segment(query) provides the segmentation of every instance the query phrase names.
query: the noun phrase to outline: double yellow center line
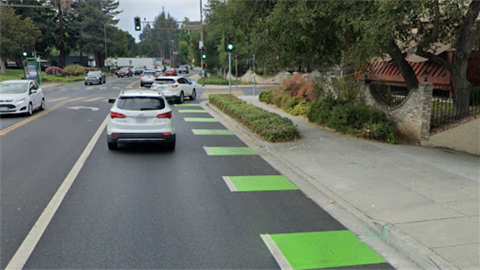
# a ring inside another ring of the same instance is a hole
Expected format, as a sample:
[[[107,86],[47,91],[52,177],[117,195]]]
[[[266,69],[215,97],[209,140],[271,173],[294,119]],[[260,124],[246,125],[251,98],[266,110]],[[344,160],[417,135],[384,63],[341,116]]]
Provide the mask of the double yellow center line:
[[[62,102],[47,109],[24,120],[6,128],[2,130],[0,130],[0,136],[6,135],[7,133],[32,121],[56,109],[60,107],[69,102],[81,99],[84,99],[82,98],[74,98],[76,99],[67,100]]]

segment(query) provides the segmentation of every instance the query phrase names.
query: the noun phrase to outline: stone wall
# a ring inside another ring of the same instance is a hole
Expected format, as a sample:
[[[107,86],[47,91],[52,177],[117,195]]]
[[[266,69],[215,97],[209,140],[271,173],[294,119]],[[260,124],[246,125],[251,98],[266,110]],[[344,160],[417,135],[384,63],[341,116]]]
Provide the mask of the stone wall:
[[[431,108],[433,85],[430,83],[420,83],[418,89],[414,89],[410,91],[409,95],[402,103],[395,107],[390,107],[378,102],[371,93],[368,84],[363,86],[360,94],[362,99],[369,105],[377,108],[385,112],[390,120],[392,121],[396,130],[414,142],[419,144],[424,140],[428,140],[430,130]]]

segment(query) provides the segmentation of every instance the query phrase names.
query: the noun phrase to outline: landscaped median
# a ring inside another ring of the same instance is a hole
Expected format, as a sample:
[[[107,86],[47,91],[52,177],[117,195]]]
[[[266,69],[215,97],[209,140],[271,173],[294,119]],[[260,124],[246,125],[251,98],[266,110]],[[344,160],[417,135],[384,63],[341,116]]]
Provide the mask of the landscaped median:
[[[233,95],[223,94],[209,95],[209,102],[228,115],[239,122],[263,139],[270,142],[283,142],[292,141],[298,139],[300,136],[297,128],[289,118],[282,117],[277,114],[266,111],[253,105],[249,104],[244,101],[239,99]]]

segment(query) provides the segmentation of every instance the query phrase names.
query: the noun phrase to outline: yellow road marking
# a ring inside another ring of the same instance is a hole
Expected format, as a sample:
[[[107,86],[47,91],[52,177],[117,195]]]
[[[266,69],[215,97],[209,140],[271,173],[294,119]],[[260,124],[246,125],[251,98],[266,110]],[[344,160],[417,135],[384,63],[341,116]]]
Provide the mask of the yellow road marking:
[[[99,100],[104,99],[103,97],[96,97],[98,98],[94,98],[86,100],[84,101],[88,102],[91,102]]]
[[[82,97],[73,99],[69,100],[66,100],[56,105],[41,112],[13,125],[6,128],[2,130],[0,130],[0,136],[6,135],[9,132],[30,122],[60,107],[69,102],[79,100],[84,98]]]
[[[126,86],[126,88],[133,88],[133,85],[136,83],[140,82],[140,80],[136,80],[138,81],[135,81]]]
[[[61,97],[63,98],[49,99],[48,102],[52,102],[59,101],[67,99],[67,97]]]

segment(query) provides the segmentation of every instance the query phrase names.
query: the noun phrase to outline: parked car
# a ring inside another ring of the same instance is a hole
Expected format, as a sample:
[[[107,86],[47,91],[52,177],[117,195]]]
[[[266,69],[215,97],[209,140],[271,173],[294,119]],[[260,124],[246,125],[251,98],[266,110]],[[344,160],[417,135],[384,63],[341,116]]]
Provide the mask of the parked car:
[[[143,67],[135,67],[133,70],[134,75],[141,75],[143,73],[144,69]]]
[[[151,88],[160,92],[164,95],[166,99],[172,102],[183,103],[186,95],[191,100],[196,100],[196,88],[195,90],[196,85],[192,82],[188,81],[185,77],[157,77],[151,87]]]
[[[156,77],[160,76],[162,75],[161,71],[151,70],[144,70],[144,71],[141,76],[140,81],[140,86],[142,87],[147,85],[150,86],[152,85]]]
[[[45,110],[45,100],[44,93],[35,80],[10,80],[8,81],[4,81],[0,83],[0,114],[23,114],[32,115],[35,110]]]
[[[107,135],[108,147],[111,151],[117,149],[119,143],[165,143],[169,150],[174,150],[176,141],[174,118],[171,108],[161,92],[142,89],[135,89],[133,90],[126,90],[121,93],[117,99],[109,99],[109,103],[113,103],[107,123]]]
[[[165,76],[177,76],[177,72],[176,69],[172,68],[167,68],[165,72]]]
[[[119,78],[122,77],[132,77],[133,75],[133,74],[132,70],[128,67],[123,67],[125,68],[122,68],[116,72],[116,74]]]
[[[84,81],[85,85],[90,84],[90,85],[94,83],[97,84],[103,84],[106,82],[106,78],[105,74],[101,71],[89,71],[86,76]]]
[[[189,74],[189,70],[188,66],[182,66],[180,67],[179,67],[178,71],[179,75],[181,73]]]

